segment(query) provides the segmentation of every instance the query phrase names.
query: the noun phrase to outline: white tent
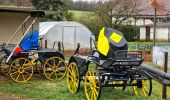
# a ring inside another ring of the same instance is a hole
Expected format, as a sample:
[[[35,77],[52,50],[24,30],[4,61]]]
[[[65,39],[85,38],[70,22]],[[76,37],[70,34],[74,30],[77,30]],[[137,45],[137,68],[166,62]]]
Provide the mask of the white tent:
[[[52,46],[55,41],[59,41],[63,42],[65,50],[75,50],[78,42],[79,44],[80,42],[81,48],[89,48],[90,46],[90,38],[92,35],[91,31],[85,26],[77,22],[67,21],[62,21],[60,22],[41,22],[40,25],[40,35],[44,35],[44,39],[46,39],[48,43],[48,47],[52,47]]]

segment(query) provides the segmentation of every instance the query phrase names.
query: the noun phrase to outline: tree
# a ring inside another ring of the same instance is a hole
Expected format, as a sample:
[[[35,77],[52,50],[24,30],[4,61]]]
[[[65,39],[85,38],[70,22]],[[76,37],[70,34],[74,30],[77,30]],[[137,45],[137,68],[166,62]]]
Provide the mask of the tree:
[[[66,4],[67,0],[31,0],[32,3],[34,7],[38,10],[43,10],[52,11],[53,13],[47,15],[46,18],[52,20],[61,21],[64,17],[64,12],[68,11],[68,8]]]
[[[111,0],[107,2],[99,2],[95,4],[94,4],[93,8],[96,15],[102,20],[103,24],[107,27],[113,27],[115,25],[120,24],[124,21],[131,17],[133,15],[135,15],[141,11],[139,10],[143,10],[138,8],[140,8],[140,5],[139,0]],[[112,20],[113,19],[115,20]]]

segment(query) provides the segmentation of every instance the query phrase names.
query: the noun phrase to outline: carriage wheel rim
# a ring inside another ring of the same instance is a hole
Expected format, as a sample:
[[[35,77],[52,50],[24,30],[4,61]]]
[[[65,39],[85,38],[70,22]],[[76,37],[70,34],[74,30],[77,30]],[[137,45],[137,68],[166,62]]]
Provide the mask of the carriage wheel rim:
[[[76,93],[79,87],[79,80],[80,82],[79,77],[79,71],[77,66],[76,63],[70,63],[68,68],[67,71],[68,71],[67,74],[67,82],[69,90],[71,93]]]
[[[84,82],[84,87],[86,98],[89,100],[98,100],[100,93],[100,84],[99,86],[100,83],[98,78],[100,77],[96,77],[95,73],[97,73],[93,70],[89,70],[91,71],[87,71]]]
[[[45,61],[45,62],[43,66],[43,72],[45,76],[48,80],[53,80],[52,76],[56,76],[55,77],[56,80],[60,80],[64,78],[66,74],[67,69],[65,61],[61,58],[59,57],[51,57],[49,58]],[[64,68],[64,72],[61,72],[60,68],[64,67],[62,68]],[[56,64],[56,60],[59,60],[59,63]],[[48,63],[51,61],[54,63],[52,64]],[[64,65],[60,67],[61,64],[62,64]],[[60,77],[57,75],[62,75]],[[47,68],[48,66],[48,70]],[[50,74],[49,72],[50,70]]]
[[[32,61],[31,63],[28,59],[24,58],[19,58],[15,60],[10,64],[9,74],[12,80],[14,80],[16,82],[20,83],[24,83],[28,81],[32,77],[33,73],[33,66]],[[21,66],[16,66],[14,65],[18,62],[17,61],[21,62],[22,59],[24,63],[21,64],[23,65],[19,64]],[[16,71],[13,70],[16,69]],[[28,75],[27,77],[25,76]],[[31,69],[31,73],[30,71]],[[22,79],[19,79],[20,78]]]
[[[135,95],[140,96],[144,96],[145,97],[150,95],[151,94],[151,90],[152,86],[151,83],[152,85],[151,80],[141,80],[141,84],[142,82],[141,86],[136,86],[138,85],[134,86],[133,85],[133,90],[135,94]],[[133,80],[133,83],[137,84],[137,80]],[[149,88],[146,87],[149,86]],[[148,85],[147,83],[148,81]]]

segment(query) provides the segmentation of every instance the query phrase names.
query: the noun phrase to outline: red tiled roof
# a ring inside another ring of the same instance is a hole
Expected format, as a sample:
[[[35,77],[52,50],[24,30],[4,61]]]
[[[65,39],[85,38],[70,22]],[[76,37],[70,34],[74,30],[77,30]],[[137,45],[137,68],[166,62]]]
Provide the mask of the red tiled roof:
[[[154,7],[151,5],[149,3],[150,0],[138,0],[138,3],[140,3],[139,9],[143,9],[142,10],[140,13],[143,15],[153,15],[154,13]],[[157,11],[157,15],[167,15],[170,11],[170,0],[155,0],[158,2],[156,3],[160,3],[158,4],[160,5],[162,9],[158,9]]]

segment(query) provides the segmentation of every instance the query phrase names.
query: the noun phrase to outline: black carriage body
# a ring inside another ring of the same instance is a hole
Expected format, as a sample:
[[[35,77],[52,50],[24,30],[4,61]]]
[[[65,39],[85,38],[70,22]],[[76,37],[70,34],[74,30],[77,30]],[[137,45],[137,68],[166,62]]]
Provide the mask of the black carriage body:
[[[76,63],[79,70],[80,77],[82,77],[85,75],[88,69],[88,64],[89,66],[90,61],[87,61],[87,56],[75,55],[74,55],[70,58],[69,63],[70,65],[71,62],[75,62]],[[81,78],[81,79],[82,79],[83,78]]]
[[[65,59],[62,53],[58,51],[54,51],[54,50],[49,49],[47,50],[39,51],[38,54],[39,58],[38,58],[41,63],[44,63],[46,59],[50,58],[51,57],[55,57],[56,56],[62,58],[64,61]]]
[[[109,28],[103,28],[100,32],[98,41],[97,50],[94,50],[91,55],[87,56],[82,56],[78,54],[77,53],[78,50],[80,46],[77,47],[76,51],[69,61],[69,64],[74,63],[76,63],[77,68],[79,69],[77,73],[80,78],[75,79],[79,81],[77,81],[78,87],[75,89],[77,89],[74,93],[79,90],[80,81],[84,80],[84,86],[88,84],[85,83],[89,82],[90,85],[92,82],[93,84],[95,80],[99,82],[95,84],[96,85],[101,89],[98,90],[99,94],[95,100],[99,100],[100,92],[102,87],[122,87],[122,91],[123,90],[128,86],[132,86],[134,88],[143,88],[144,83],[142,82],[148,79],[149,83],[149,89],[147,90],[147,94],[144,93],[145,97],[151,95],[152,89],[152,81],[148,77],[141,75],[136,70],[141,64],[143,62],[142,53],[141,51],[128,51],[128,49],[127,42],[122,33],[116,30]],[[91,69],[90,63],[94,63],[95,69]],[[96,78],[91,82],[93,76]],[[87,95],[89,94],[85,93],[87,98],[88,100],[89,98]],[[94,84],[91,86],[89,87],[94,87],[94,85]],[[90,76],[89,72],[90,73],[92,74]],[[137,91],[135,94],[137,95]]]

